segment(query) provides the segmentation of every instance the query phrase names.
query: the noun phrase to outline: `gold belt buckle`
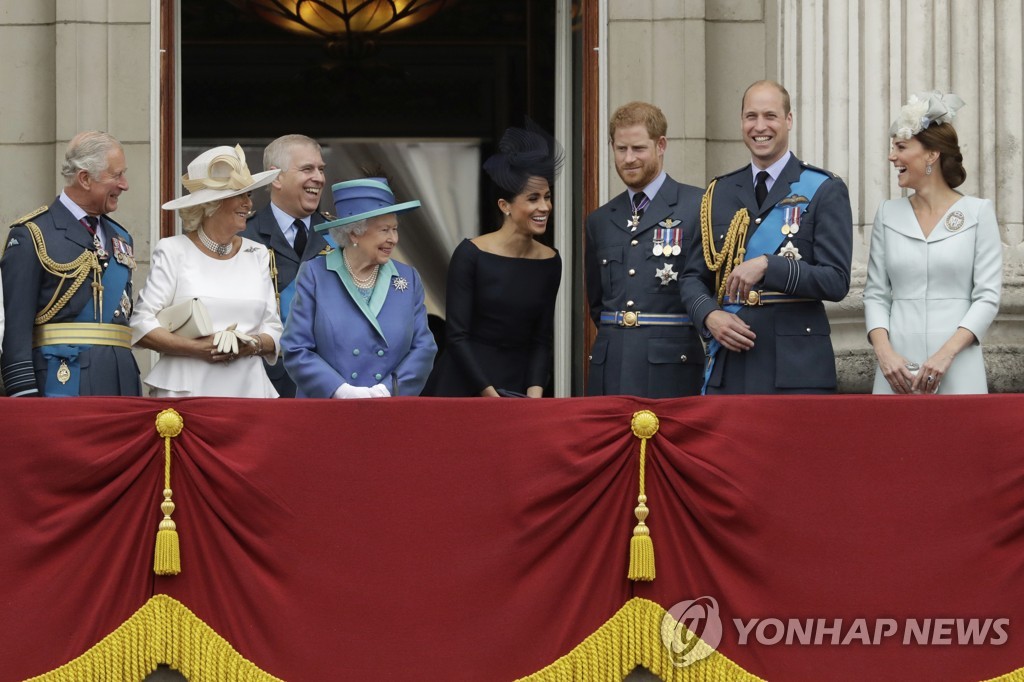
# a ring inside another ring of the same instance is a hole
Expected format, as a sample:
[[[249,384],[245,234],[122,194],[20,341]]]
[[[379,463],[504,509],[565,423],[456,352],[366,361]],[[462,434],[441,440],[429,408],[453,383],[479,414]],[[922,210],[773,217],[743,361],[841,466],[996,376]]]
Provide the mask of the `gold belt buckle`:
[[[627,311],[622,314],[622,318],[621,325],[625,327],[633,327],[637,326],[638,316],[636,312],[631,311]]]
[[[745,305],[750,306],[762,306],[760,291],[750,290],[748,293],[745,303]]]

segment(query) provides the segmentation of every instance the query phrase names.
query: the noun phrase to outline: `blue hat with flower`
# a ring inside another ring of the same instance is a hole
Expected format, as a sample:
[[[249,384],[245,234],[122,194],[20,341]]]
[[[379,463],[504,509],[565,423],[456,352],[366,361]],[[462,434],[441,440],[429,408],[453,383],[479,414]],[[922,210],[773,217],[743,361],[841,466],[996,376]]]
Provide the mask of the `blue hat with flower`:
[[[332,186],[332,191],[337,219],[317,225],[313,228],[319,232],[353,223],[367,218],[404,212],[420,207],[421,203],[418,199],[398,204],[386,178],[378,177],[353,180],[337,183]]]

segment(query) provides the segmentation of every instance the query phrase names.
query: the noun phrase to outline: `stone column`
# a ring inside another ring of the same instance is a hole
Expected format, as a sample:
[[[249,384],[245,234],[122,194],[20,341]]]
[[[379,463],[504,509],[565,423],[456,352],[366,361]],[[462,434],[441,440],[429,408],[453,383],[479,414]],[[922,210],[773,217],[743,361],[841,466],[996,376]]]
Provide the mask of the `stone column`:
[[[793,96],[795,121],[792,146],[801,158],[844,176],[850,188],[855,234],[853,285],[848,299],[830,308],[834,341],[840,361],[841,390],[849,392],[869,391],[875,364],[863,324],[863,291],[873,215],[881,200],[901,195],[888,158],[890,123],[911,93],[934,89],[957,92],[967,103],[955,120],[969,177],[960,191],[994,200],[1005,246],[1004,285],[1001,313],[984,341],[991,391],[1018,391],[1024,384],[1024,361],[1020,360],[1024,329],[1020,321],[1024,300],[1022,255],[1022,213],[1024,209],[1024,158],[1021,147],[1024,136],[1021,29],[1024,24],[1024,8],[1020,3],[1001,0],[777,0],[778,74]]]
[[[55,91],[55,0],[35,0],[31,2],[6,3],[0,11],[0,64],[4,64],[3,95],[0,99],[0,156],[4,161],[0,166],[0,225],[5,226],[42,204],[50,202],[56,194],[58,172],[54,165]]]
[[[678,181],[698,186],[704,186],[706,161],[705,104],[705,0],[611,0],[607,5],[608,46],[606,103],[609,116],[618,106],[633,100],[647,101],[661,107],[668,121],[668,144],[665,163],[665,170]],[[604,196],[609,199],[625,189],[615,171],[611,155],[604,175]],[[607,118],[602,123],[606,132]]]

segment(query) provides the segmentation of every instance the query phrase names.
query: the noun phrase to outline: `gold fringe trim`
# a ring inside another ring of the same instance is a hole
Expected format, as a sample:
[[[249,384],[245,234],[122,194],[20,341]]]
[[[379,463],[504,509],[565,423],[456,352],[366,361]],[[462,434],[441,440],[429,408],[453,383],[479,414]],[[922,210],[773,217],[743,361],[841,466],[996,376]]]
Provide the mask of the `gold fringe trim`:
[[[650,531],[645,522],[649,512],[645,490],[646,442],[658,432],[659,422],[655,414],[647,409],[634,413],[631,422],[631,428],[635,436],[641,440],[639,455],[639,485],[638,504],[633,511],[638,521],[630,541],[630,558],[628,572],[628,579],[636,581],[653,581],[656,575],[654,549]]]
[[[181,564],[178,534],[175,523],[171,517],[176,507],[172,500],[171,477],[171,466],[172,456],[171,439],[179,435],[183,428],[183,419],[179,413],[170,408],[162,411],[157,415],[155,426],[159,436],[165,440],[165,471],[163,495],[164,499],[160,506],[164,516],[158,527],[154,557],[154,574],[165,576],[178,575],[181,571]]]
[[[985,682],[1024,682],[1024,668],[1020,668],[1016,670],[998,677],[983,681]]]
[[[663,620],[668,612],[655,602],[640,598],[632,598],[610,619],[569,653],[542,670],[521,679],[530,682],[619,682],[638,666],[642,666],[666,682],[763,682],[760,678],[747,672],[725,656],[715,651],[705,658],[685,667],[674,664],[671,653],[664,643],[662,637]],[[694,637],[683,625],[677,625],[673,618],[672,627],[676,629],[682,628],[687,638]],[[703,641],[698,640],[698,646],[708,647]]]
[[[96,680],[141,681],[162,663],[179,671],[191,682],[224,682],[228,681],[261,682],[281,682],[277,678],[263,671],[240,655],[231,645],[181,603],[166,595],[156,595],[113,632],[76,659],[48,673],[33,678],[28,682],[92,682]]]

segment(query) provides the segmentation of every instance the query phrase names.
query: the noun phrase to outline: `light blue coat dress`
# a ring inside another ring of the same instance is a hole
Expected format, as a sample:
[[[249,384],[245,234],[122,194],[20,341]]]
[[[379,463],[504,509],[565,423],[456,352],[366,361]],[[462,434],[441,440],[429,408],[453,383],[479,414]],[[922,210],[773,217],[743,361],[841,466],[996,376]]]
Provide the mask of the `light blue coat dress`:
[[[991,201],[965,195],[953,204],[926,239],[908,198],[902,198],[883,202],[877,211],[872,232],[869,264],[864,296],[867,330],[886,328],[894,350],[912,362],[923,363],[943,345],[960,326],[969,330],[980,342],[998,312],[1001,292],[1002,248],[996,215]],[[939,393],[987,393],[987,383],[981,347],[976,343],[963,350],[954,360],[939,386]],[[893,393],[879,368],[874,381],[874,393]]]
[[[393,396],[416,396],[421,392],[429,375],[437,348],[428,327],[422,282],[414,268],[393,260],[381,266],[369,303],[365,302],[344,265],[341,249],[303,263],[297,276],[295,296],[281,341],[285,367],[297,386],[297,397],[330,398],[343,383],[363,387],[384,384]]]

